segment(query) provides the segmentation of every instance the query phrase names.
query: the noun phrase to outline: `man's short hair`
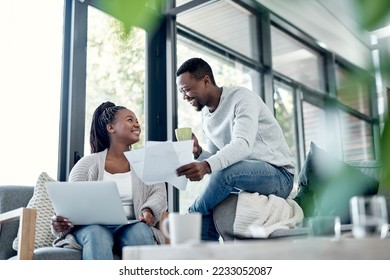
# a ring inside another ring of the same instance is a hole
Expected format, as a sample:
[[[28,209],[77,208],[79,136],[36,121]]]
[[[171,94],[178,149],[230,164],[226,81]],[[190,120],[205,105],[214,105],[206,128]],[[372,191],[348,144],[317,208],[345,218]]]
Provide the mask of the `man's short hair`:
[[[184,62],[179,68],[176,73],[177,77],[182,74],[186,72],[189,72],[195,79],[199,80],[203,78],[207,75],[210,79],[213,85],[216,85],[211,67],[210,66],[207,62],[200,58],[191,58]]]

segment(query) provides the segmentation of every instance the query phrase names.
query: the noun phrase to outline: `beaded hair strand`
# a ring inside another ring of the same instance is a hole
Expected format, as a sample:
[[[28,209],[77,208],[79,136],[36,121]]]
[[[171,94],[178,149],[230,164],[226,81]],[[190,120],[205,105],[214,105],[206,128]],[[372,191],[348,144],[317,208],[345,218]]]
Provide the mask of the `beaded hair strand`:
[[[90,135],[90,143],[91,153],[95,153],[100,152],[104,150],[109,147],[110,142],[109,141],[109,135],[107,129],[107,125],[112,123],[115,121],[118,111],[126,108],[122,106],[117,106],[113,103],[108,101],[101,104],[95,111],[93,115],[91,126]]]

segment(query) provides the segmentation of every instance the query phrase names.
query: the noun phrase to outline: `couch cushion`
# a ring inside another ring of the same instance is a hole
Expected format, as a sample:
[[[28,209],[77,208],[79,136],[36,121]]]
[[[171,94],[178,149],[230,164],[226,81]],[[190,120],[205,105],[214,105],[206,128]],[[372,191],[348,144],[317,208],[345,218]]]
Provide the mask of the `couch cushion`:
[[[44,248],[39,248],[34,251],[34,254],[33,259],[36,260],[81,260],[82,258],[82,251],[74,249],[67,248],[49,247],[42,247]]]
[[[235,219],[238,199],[238,193],[232,193],[216,206],[213,211],[213,217],[216,229],[224,241],[231,240],[235,239],[232,237],[233,232],[233,227]]]
[[[46,182],[55,181],[46,173],[44,172],[39,175],[36,186],[35,186],[33,195],[28,204],[26,208],[32,208],[37,209],[36,228],[35,240],[34,247],[36,249],[41,247],[52,246],[52,242],[54,241],[54,237],[51,232],[51,218],[54,214],[54,210],[48,195],[45,184]],[[16,237],[13,243],[14,250],[18,250],[18,242],[20,238]]]
[[[349,203],[350,198],[354,196],[365,195],[373,195],[377,193],[379,183],[376,179],[345,163],[337,159],[318,147],[312,141],[311,147],[301,171],[298,177],[298,192],[295,198],[296,202],[301,206],[305,214],[305,218],[313,216],[340,216],[342,224],[347,224],[351,222],[350,216]]]

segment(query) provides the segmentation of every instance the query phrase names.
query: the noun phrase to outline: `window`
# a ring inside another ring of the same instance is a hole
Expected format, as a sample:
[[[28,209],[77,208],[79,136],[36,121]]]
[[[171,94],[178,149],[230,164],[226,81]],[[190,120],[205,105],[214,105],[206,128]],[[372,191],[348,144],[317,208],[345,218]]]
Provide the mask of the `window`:
[[[280,81],[274,81],[274,100],[275,116],[283,131],[286,140],[294,156],[298,161],[297,139],[295,123],[295,113],[294,91],[292,87]],[[296,167],[300,166],[296,162]],[[295,171],[298,172],[298,170]]]
[[[176,0],[176,5],[177,7],[188,3],[189,2],[193,1],[191,0]]]
[[[362,73],[349,71],[344,67],[336,62],[337,95],[337,98],[343,103],[348,106],[364,114],[369,115],[371,111],[370,106],[369,81]]]
[[[84,154],[90,153],[89,136],[93,112],[100,104],[106,101],[110,101],[118,105],[124,106],[133,111],[138,118],[142,130],[141,141],[134,145],[134,148],[144,146],[145,128],[144,106],[145,64],[145,44],[146,36],[144,30],[136,27],[132,27],[129,33],[125,33],[122,23],[118,20],[99,10],[89,6],[88,11],[88,34],[87,57],[86,106],[85,143]]]
[[[348,113],[340,112],[341,126],[342,134],[342,138],[343,156],[345,161],[354,161],[361,160],[374,159],[373,140],[372,129],[372,125],[363,120],[357,118]]]
[[[221,45],[226,47],[230,50],[243,55],[254,60],[259,61],[260,53],[258,42],[256,24],[256,18],[253,14],[231,1],[219,1],[198,7],[188,12],[177,15],[177,23],[184,26],[193,32]]]
[[[225,57],[204,48],[178,35],[177,48],[178,63],[177,68],[186,60],[193,57],[200,57],[209,63],[213,71],[216,82],[218,86],[225,86],[240,85],[253,90],[253,88],[258,88],[259,82],[259,73],[237,62],[232,61]],[[178,127],[190,127],[199,140],[201,146],[206,147],[206,143],[201,126],[201,113],[194,110],[187,102],[183,100],[181,94],[177,92],[178,102]],[[179,208],[181,212],[185,212],[201,191],[208,177],[206,175],[203,180],[198,182],[189,182],[186,191],[180,191]]]
[[[64,1],[40,0],[40,1],[21,0],[3,2],[0,11],[0,35],[2,39],[0,46],[0,74],[1,78],[0,89],[0,101],[2,108],[0,112],[0,119],[7,128],[3,130],[0,140],[0,152],[2,159],[0,166],[1,174],[0,184],[11,184],[34,185],[40,173],[44,171],[54,178],[57,176],[58,156],[61,79],[64,9]]]
[[[280,73],[301,83],[317,91],[325,91],[324,80],[324,65],[323,58],[317,53],[308,47],[274,26],[271,26],[271,38],[272,60],[273,68]]]
[[[317,145],[325,149],[327,148],[326,143],[327,136],[326,129],[326,116],[324,110],[314,105],[304,101],[303,104],[303,120],[304,134],[306,154],[310,149],[310,143],[313,142]]]
[[[374,159],[375,157],[373,145],[373,126],[366,119],[362,119],[359,114],[360,113],[370,118],[371,113],[371,107],[370,90],[372,82],[370,80],[368,74],[356,69],[348,68],[340,63],[336,63],[337,100],[351,109],[351,113],[344,110],[340,112],[340,119],[342,139],[343,154],[344,160],[348,161]],[[353,112],[357,110],[357,114]]]

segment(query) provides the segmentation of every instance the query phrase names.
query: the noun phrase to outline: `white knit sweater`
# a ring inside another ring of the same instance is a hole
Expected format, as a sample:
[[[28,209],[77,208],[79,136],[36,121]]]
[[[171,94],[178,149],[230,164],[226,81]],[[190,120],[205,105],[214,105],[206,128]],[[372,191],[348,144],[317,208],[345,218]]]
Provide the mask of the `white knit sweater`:
[[[295,161],[290,149],[284,137],[283,132],[279,124],[269,109],[259,96],[245,88],[241,87],[223,87],[221,98],[218,107],[214,112],[210,113],[207,107],[204,107],[202,111],[202,129],[207,138],[207,147],[201,154],[198,159],[199,161],[206,160],[209,164],[212,172],[221,170],[237,162],[247,159],[261,160],[276,166],[282,167],[293,174]]]
[[[246,236],[259,237],[267,238],[274,230],[293,228],[301,224],[303,220],[304,216],[302,209],[293,199],[289,198],[285,199],[274,195],[265,196],[258,193],[251,193],[243,191],[239,193],[235,221],[233,227],[234,233]]]

